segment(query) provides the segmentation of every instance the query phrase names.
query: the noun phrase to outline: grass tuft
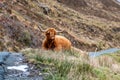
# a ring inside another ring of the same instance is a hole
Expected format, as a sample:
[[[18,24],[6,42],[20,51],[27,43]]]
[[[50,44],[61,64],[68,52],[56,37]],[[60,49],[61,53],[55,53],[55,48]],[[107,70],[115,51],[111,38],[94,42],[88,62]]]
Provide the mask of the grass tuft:
[[[74,51],[62,51],[60,52],[46,51],[35,49],[27,49],[22,51],[28,58],[29,59],[34,59],[35,61],[36,66],[40,69],[44,76],[44,80],[118,80],[120,79],[119,74],[120,76],[119,67],[119,61],[117,61],[112,57],[107,55],[103,55],[99,57],[94,58],[93,57],[91,61],[91,58],[85,58],[76,52]],[[118,55],[120,54],[115,54]]]

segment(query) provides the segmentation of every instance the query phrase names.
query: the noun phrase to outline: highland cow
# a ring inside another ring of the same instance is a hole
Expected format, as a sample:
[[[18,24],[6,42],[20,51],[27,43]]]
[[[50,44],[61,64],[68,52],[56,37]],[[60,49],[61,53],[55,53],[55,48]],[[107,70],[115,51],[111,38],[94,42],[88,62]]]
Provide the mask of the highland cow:
[[[55,35],[58,33],[63,31],[58,31],[53,28],[49,28],[46,30],[41,29],[41,27],[39,27],[40,31],[44,32],[45,34],[45,39],[43,40],[42,47],[44,50],[52,50],[56,51],[67,50],[71,49],[71,42],[66,38],[62,36],[58,35]]]

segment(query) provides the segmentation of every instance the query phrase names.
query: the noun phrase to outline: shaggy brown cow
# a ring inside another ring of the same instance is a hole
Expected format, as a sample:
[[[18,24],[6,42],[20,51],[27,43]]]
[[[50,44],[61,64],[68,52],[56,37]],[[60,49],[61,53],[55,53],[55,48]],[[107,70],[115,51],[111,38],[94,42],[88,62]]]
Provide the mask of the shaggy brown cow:
[[[48,50],[60,51],[61,50],[67,50],[71,49],[71,42],[66,38],[62,36],[58,35],[55,34],[62,31],[57,31],[53,28],[49,28],[46,30],[42,30],[41,27],[39,27],[40,31],[44,32],[46,37],[43,41],[42,46],[43,49]]]

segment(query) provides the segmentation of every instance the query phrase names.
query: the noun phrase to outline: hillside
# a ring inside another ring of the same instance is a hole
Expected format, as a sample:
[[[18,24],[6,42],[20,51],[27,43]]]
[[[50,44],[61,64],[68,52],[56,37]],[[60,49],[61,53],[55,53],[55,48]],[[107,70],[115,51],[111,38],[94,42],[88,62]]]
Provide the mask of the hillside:
[[[27,63],[29,67],[31,65],[33,70],[32,75],[28,76],[28,78],[30,78],[37,75],[43,77],[44,80],[120,80],[120,51],[116,52],[114,53],[116,54],[106,54],[95,57],[89,56],[87,53],[91,51],[96,53],[97,50],[101,50],[109,48],[120,48],[120,3],[116,2],[116,0],[0,0],[0,51],[6,51],[10,54],[9,52],[21,52],[25,58],[25,63]],[[46,51],[41,49],[42,40],[44,39],[44,34],[38,29],[38,25],[45,29],[50,28],[48,27],[53,27],[58,30],[64,30],[63,33],[58,34],[66,37],[72,42],[72,46],[77,50],[65,51],[56,52],[54,51]],[[0,67],[5,65],[1,63],[2,65]]]
[[[63,35],[66,37],[71,40],[73,46],[82,50],[87,51],[94,51],[97,47],[97,50],[105,49],[107,48],[116,47],[120,48],[120,44],[119,46],[120,40],[120,14],[119,16],[120,10],[120,6],[113,0],[93,0],[95,1],[87,0],[75,0],[77,1],[71,0],[11,0],[13,1],[8,0],[4,0],[0,2],[0,50],[17,51],[21,50],[23,48],[27,47],[36,48],[40,48],[41,46],[42,41],[44,37],[37,27],[39,25],[41,25],[43,29],[45,29],[49,27],[53,27],[57,29],[58,30],[63,30],[64,28],[64,32],[59,35]]]
[[[106,19],[110,21],[113,21],[120,22],[120,14],[119,16],[120,10],[120,4],[118,3],[114,0],[75,0],[77,1],[71,0],[60,0],[61,3],[63,3],[73,9],[74,9],[79,12],[87,15],[94,16],[100,18]]]

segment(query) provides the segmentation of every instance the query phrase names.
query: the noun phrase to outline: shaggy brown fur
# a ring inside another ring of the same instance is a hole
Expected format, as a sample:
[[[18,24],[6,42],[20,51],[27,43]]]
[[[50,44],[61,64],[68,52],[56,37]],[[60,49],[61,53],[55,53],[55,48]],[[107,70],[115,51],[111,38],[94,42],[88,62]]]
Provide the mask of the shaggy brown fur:
[[[71,49],[71,42],[66,38],[62,36],[58,35],[56,35],[56,31],[57,32],[54,28],[50,28],[46,30],[45,33],[46,38],[44,39],[42,44],[42,48],[46,50],[56,50],[54,51],[66,50]]]

